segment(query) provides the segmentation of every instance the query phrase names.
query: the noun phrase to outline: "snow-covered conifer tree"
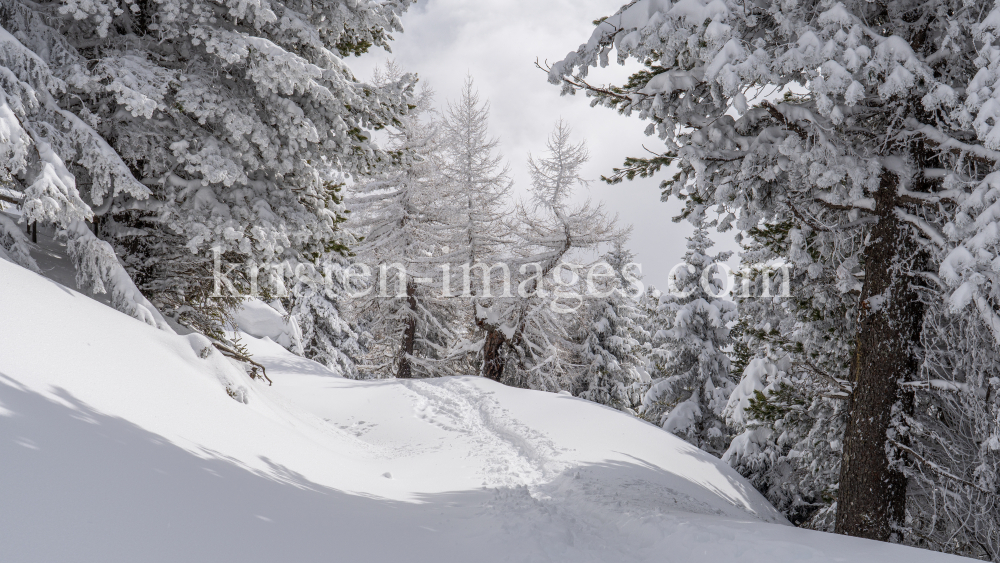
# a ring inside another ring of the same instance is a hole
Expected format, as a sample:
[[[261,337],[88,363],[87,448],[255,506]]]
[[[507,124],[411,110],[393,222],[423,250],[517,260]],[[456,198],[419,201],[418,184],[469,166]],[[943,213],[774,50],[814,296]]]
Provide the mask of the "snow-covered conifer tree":
[[[724,457],[797,525],[828,531],[833,531],[848,397],[851,345],[854,335],[860,270],[856,260],[864,233],[856,230],[850,237],[797,227],[789,220],[753,227],[743,242],[741,273],[734,290],[740,313],[733,350],[741,365],[733,374],[742,378],[727,407],[727,419],[737,434]]]
[[[101,292],[112,291],[112,303],[122,310],[156,326],[170,330],[162,316],[139,292],[106,243],[98,240],[83,222],[94,219],[94,207],[116,196],[145,200],[151,192],[134,178],[122,159],[89,122],[80,118],[90,116],[85,106],[76,112],[67,109],[67,65],[80,63],[82,59],[67,37],[51,26],[39,9],[48,7],[54,13],[58,5],[45,6],[18,2],[0,4],[3,16],[0,22],[0,176],[7,194],[4,198],[19,204],[23,221],[30,223],[42,222],[56,225],[68,239],[67,248],[78,267],[79,286]],[[2,252],[9,258],[29,268],[33,263],[27,249],[5,222]],[[81,195],[77,174],[90,183],[90,206]]]
[[[343,231],[340,240],[315,248],[311,253],[304,249],[303,255],[312,259],[296,276],[296,282],[290,290],[291,314],[296,320],[301,330],[302,355],[323,364],[335,372],[346,377],[357,377],[356,361],[365,352],[364,337],[347,317],[346,309],[352,294],[363,290],[360,279],[347,275],[350,267],[348,243],[354,243],[354,238],[351,233]],[[342,183],[328,184],[329,200],[328,208],[338,214],[337,222],[342,223],[347,220],[346,213],[340,193]]]
[[[102,1],[29,2],[4,0],[0,15],[0,153],[15,190],[22,194],[25,219],[68,227],[73,221],[98,220],[100,237],[110,244],[142,291],[181,323],[212,333],[240,296],[213,294],[214,248],[227,264],[252,262],[267,266],[299,259],[299,248],[335,238],[334,214],[324,207],[323,187],[332,170],[364,175],[391,163],[393,157],[377,148],[367,131],[393,125],[409,104],[412,76],[381,88],[357,82],[342,58],[386,43],[410,1],[217,3],[194,0],[125,3]],[[81,228],[66,228],[68,237],[83,237],[72,249],[98,253],[80,262],[112,257]],[[117,261],[90,271],[112,273]],[[125,278],[115,275],[91,285],[95,287]],[[230,280],[240,290],[245,274]]]
[[[699,223],[693,235],[689,237],[684,260],[686,267],[678,269],[670,291],[661,296],[658,313],[666,318],[666,327],[653,334],[654,379],[643,400],[642,415],[670,432],[715,455],[721,455],[729,444],[730,432],[724,420],[723,412],[734,386],[730,374],[730,359],[724,350],[730,345],[728,324],[736,318],[736,305],[722,294],[725,290],[714,265],[728,259],[728,252],[714,256],[706,254],[712,245],[703,217],[698,217]]]
[[[581,340],[580,355],[584,369],[574,386],[574,395],[634,414],[640,404],[645,385],[642,367],[641,342],[646,339],[639,308],[628,292],[634,289],[636,277],[634,271],[629,271],[634,255],[619,242],[603,257],[605,262],[594,265],[594,287],[587,287],[585,304],[580,312]]]
[[[326,366],[344,377],[355,378],[358,374],[356,363],[366,350],[358,330],[348,319],[344,310],[344,303],[347,293],[344,282],[344,271],[351,265],[345,260],[330,256],[322,260],[323,272],[317,272],[316,279],[298,281],[291,291],[294,307],[290,312],[296,319],[302,332],[303,355]]]
[[[515,386],[555,391],[571,385],[567,360],[573,355],[574,347],[567,327],[577,320],[575,316],[583,301],[578,273],[575,280],[566,280],[563,264],[571,251],[592,250],[602,243],[612,242],[624,235],[598,204],[594,206],[589,201],[575,205],[571,201],[574,187],[581,182],[580,169],[589,157],[585,143],[572,144],[570,126],[559,120],[548,140],[546,156],[540,158],[528,157],[529,172],[532,179],[531,203],[518,205],[517,217],[519,242],[512,270],[512,297],[495,301],[491,308],[479,308],[477,314],[486,334],[483,350],[484,361],[483,376]]]
[[[425,90],[420,97],[416,111],[401,119],[400,132],[391,134],[389,148],[402,154],[404,161],[399,168],[354,186],[348,202],[356,216],[353,225],[364,238],[356,248],[359,262],[372,269],[372,278],[366,295],[353,299],[352,307],[358,310],[363,326],[372,333],[374,359],[369,361],[370,369],[402,378],[423,377],[447,374],[448,348],[453,337],[450,325],[452,302],[442,294],[445,264],[451,255],[443,249],[453,238],[449,199],[442,197],[445,189],[442,174],[442,144],[438,123],[420,120],[429,109],[432,93]]]
[[[481,101],[470,76],[464,84],[460,98],[455,102],[449,103],[446,114],[441,124],[446,156],[442,171],[448,184],[449,195],[455,200],[453,205],[460,218],[456,222],[460,236],[456,242],[467,255],[466,261],[471,265],[490,262],[505,252],[510,241],[504,219],[511,206],[510,193],[512,186],[508,168],[498,150],[499,139],[489,137],[489,103]]]
[[[651,343],[652,336],[661,329],[663,324],[657,316],[657,312],[659,308],[659,299],[662,294],[655,286],[647,285],[641,294],[636,298],[637,306],[640,314],[639,318],[642,324],[641,341],[644,350],[643,355],[648,360],[648,356],[652,348]]]
[[[466,292],[466,282],[471,300],[468,308],[461,311],[462,339],[457,345],[456,354],[469,356],[470,368],[481,373],[483,369],[482,350],[485,339],[481,323],[477,323],[477,309],[491,307],[493,300],[487,294],[483,281],[501,283],[502,268],[493,269],[494,264],[508,256],[511,240],[509,224],[505,219],[511,208],[510,193],[512,185],[508,169],[499,150],[499,140],[489,136],[489,103],[481,101],[472,79],[468,77],[458,100],[449,104],[441,124],[445,155],[442,171],[446,182],[449,207],[454,215],[448,221],[454,225],[453,240],[450,244],[451,259],[456,265],[454,286],[460,294]]]
[[[629,159],[611,180],[651,174],[669,164],[679,165],[680,173],[663,184],[664,194],[687,198],[689,214],[704,205],[718,206],[723,230],[734,224],[743,231],[790,222],[787,238],[807,255],[784,257],[815,277],[841,278],[842,293],[853,298],[849,355],[842,356],[850,389],[837,492],[836,531],[881,540],[921,541],[904,528],[917,466],[928,476],[934,466],[911,446],[907,415],[919,406],[910,382],[918,382],[927,304],[946,298],[953,313],[974,312],[981,320],[980,329],[1000,334],[992,262],[998,253],[991,233],[996,176],[990,175],[1000,161],[995,123],[1000,10],[957,0],[886,2],[683,2],[645,0],[624,5],[616,14],[598,21],[591,40],[551,67],[550,80],[569,92],[584,90],[600,104],[650,120],[646,133],[658,135],[666,144],[663,154],[649,159]],[[606,65],[614,49],[620,62],[632,57],[647,66],[622,87],[602,87],[588,83],[588,66]],[[977,483],[978,470],[966,467],[935,477]],[[806,355],[836,351],[806,340],[800,342]],[[980,546],[982,556],[997,557]]]
[[[796,525],[832,532],[846,409],[846,380],[849,368],[849,339],[854,333],[851,320],[858,282],[847,263],[843,269],[809,267],[811,258],[832,251],[832,240],[791,228],[790,221],[751,229],[743,244],[741,273],[733,289],[740,315],[733,332],[734,375],[740,382],[726,405],[726,419],[736,435],[723,457],[747,478]],[[846,240],[838,239],[846,250]]]

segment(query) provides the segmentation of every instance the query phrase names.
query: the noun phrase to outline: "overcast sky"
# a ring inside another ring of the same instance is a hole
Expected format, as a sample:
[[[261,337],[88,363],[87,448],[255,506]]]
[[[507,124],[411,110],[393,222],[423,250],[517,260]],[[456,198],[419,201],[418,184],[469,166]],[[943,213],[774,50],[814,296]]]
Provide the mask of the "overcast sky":
[[[634,117],[624,117],[606,108],[591,108],[585,95],[559,96],[559,87],[547,83],[545,73],[535,67],[535,60],[556,62],[589,38],[595,19],[614,13],[624,0],[420,0],[402,18],[405,33],[395,35],[391,55],[380,48],[349,62],[359,77],[367,79],[376,65],[383,65],[388,58],[394,59],[405,71],[417,73],[435,92],[438,106],[458,97],[467,74],[473,77],[481,98],[491,101],[491,132],[499,138],[504,156],[509,161],[518,192],[522,194],[529,184],[525,163],[528,153],[542,154],[548,134],[560,116],[572,126],[576,140],[586,140],[592,157],[582,175],[594,181],[622,163],[625,157],[645,155],[643,144],[657,151],[663,146],[656,138],[642,135],[646,124]],[[607,209],[618,214],[620,222],[634,226],[629,246],[643,267],[644,280],[665,291],[668,270],[683,258],[685,239],[694,229],[688,222],[672,223],[682,206],[679,201],[660,202],[658,185],[662,177],[610,185],[595,181],[581,191],[594,200],[603,201]],[[619,67],[590,74],[596,82],[619,81],[628,73]],[[719,242],[713,251],[737,249],[730,233],[714,237]]]

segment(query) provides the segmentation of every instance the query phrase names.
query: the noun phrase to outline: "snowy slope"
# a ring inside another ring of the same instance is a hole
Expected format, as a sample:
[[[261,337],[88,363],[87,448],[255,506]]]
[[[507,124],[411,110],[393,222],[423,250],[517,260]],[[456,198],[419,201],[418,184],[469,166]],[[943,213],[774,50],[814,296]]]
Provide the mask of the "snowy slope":
[[[242,338],[275,381],[273,388],[250,380],[216,352],[205,354],[201,337],[168,335],[47,279],[0,260],[0,562],[309,561],[769,561],[929,561],[946,559],[939,554],[791,528],[748,484],[726,466],[656,428],[615,411],[566,396],[511,389],[477,378],[360,382],[335,377],[319,365],[292,355],[268,339]],[[231,399],[224,387],[245,390],[247,404]]]

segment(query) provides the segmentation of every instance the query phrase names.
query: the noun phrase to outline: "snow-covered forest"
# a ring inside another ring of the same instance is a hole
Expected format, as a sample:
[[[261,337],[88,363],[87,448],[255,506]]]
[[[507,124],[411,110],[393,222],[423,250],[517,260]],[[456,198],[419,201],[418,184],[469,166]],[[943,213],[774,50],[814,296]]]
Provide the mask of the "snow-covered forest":
[[[635,0],[591,16],[589,30],[556,53],[536,52],[533,88],[589,102],[588,114],[618,114],[608,127],[645,132],[644,152],[610,154],[583,120],[551,115],[532,152],[507,152],[489,100],[473,68],[450,68],[461,87],[446,92],[392,57],[362,76],[357,58],[392,49],[414,11],[433,17],[432,0],[0,0],[0,561],[315,560],[337,554],[361,561],[667,561],[928,560],[959,556],[1000,563],[1000,3],[989,0]],[[660,183],[661,221],[673,220],[685,235],[647,241],[608,204],[644,179]],[[684,257],[657,283],[641,275],[651,247]],[[596,147],[622,163],[589,177]]]

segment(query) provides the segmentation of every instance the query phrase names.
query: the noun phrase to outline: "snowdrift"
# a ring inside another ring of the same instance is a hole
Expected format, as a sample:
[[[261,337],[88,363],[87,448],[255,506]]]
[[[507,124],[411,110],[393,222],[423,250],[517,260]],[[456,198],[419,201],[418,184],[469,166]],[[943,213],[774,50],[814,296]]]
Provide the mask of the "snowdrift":
[[[567,396],[507,388],[479,378],[363,382],[342,379],[265,338],[241,337],[275,382],[273,387],[253,381],[196,335],[172,335],[136,321],[55,282],[0,259],[0,562],[438,561],[451,562],[532,561],[768,561],[934,561],[952,558],[930,552],[791,528],[759,494],[725,464],[650,425],[613,410]]]

